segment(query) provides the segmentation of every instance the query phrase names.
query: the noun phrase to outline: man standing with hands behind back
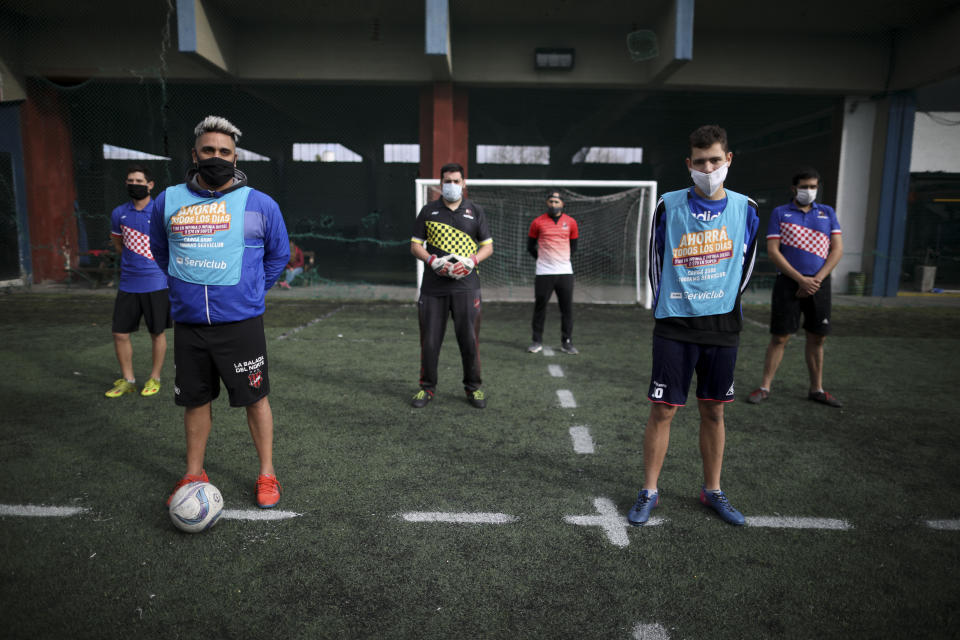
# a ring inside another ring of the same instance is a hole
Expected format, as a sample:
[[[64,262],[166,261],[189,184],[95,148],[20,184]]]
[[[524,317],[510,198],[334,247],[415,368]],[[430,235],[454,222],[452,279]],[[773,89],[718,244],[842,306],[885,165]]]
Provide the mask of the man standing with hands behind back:
[[[528,252],[536,259],[535,302],[532,324],[532,342],[527,351],[532,354],[542,351],[542,341],[547,305],[552,294],[556,292],[561,318],[561,351],[574,356],[579,351],[572,345],[573,317],[573,300],[574,278],[571,258],[576,249],[579,236],[577,221],[564,212],[564,204],[559,191],[553,190],[547,196],[547,212],[534,219],[528,231]]]
[[[268,399],[269,388],[268,367],[263,321],[266,289],[277,280],[289,258],[289,238],[277,203],[265,194],[247,186],[247,176],[236,168],[236,142],[242,133],[224,117],[207,116],[194,128],[195,144],[191,152],[194,165],[186,174],[186,183],[167,188],[155,201],[156,213],[152,218],[151,241],[157,264],[169,272],[171,309],[175,325],[175,403],[185,408],[186,472],[174,489],[195,481],[209,481],[203,467],[206,446],[212,427],[212,401],[219,396],[221,379],[227,389],[231,406],[245,408],[248,426],[261,464],[256,484],[256,503],[262,508],[274,507],[280,500],[281,487],[273,466],[273,415]]]
[[[689,135],[690,155],[685,161],[695,186],[662,194],[656,207],[650,243],[650,280],[654,296],[653,366],[648,394],[651,405],[643,442],[644,481],[636,502],[627,517],[631,525],[640,526],[648,521],[651,511],[661,503],[658,482],[668,448],[672,420],[680,406],[684,406],[694,371],[697,376],[696,396],[700,419],[699,440],[704,477],[699,500],[731,525],[744,525],[745,517],[732,506],[720,485],[725,443],[724,404],[734,400],[734,372],[742,324],[741,297],[754,266],[759,218],[755,201],[724,186],[733,159],[724,128],[706,124]]]

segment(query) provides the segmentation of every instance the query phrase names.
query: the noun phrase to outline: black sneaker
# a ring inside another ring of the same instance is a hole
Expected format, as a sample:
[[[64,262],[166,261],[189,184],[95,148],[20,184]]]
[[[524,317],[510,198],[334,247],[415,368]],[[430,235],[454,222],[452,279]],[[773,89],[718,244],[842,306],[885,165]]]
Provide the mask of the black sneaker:
[[[469,391],[466,392],[468,402],[474,407],[481,409],[485,408],[486,404],[485,396],[483,391],[479,389],[471,392]]]
[[[572,344],[572,340],[564,340],[561,345],[561,351],[567,354],[574,355],[578,354],[579,352]]]
[[[810,400],[838,408],[843,406],[842,402],[826,391],[820,390],[822,391],[810,392],[807,398]]]
[[[424,408],[433,398],[433,393],[424,389],[420,389],[413,397],[411,404],[414,408]]]

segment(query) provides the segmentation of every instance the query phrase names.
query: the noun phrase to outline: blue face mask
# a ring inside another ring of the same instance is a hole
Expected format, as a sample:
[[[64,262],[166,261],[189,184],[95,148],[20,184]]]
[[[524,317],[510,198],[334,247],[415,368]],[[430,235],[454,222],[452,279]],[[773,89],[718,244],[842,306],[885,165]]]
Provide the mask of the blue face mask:
[[[442,186],[442,196],[444,200],[451,203],[459,201],[462,197],[462,185],[451,183],[444,183]]]

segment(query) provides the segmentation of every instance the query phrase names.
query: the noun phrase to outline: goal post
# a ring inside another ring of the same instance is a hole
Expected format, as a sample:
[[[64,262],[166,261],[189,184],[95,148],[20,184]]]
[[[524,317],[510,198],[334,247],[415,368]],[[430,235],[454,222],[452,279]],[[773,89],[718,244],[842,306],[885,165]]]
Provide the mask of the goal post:
[[[649,309],[653,303],[647,276],[647,246],[657,194],[657,182],[651,181],[467,179],[465,195],[485,210],[493,241],[494,255],[479,267],[484,299],[492,301],[534,301],[535,260],[527,252],[528,229],[533,219],[545,212],[548,189],[560,190],[565,204],[564,211],[578,222],[580,239],[572,259],[575,278],[574,298],[575,302],[626,304],[638,303]],[[440,179],[416,179],[416,215],[423,206],[440,196]],[[416,260],[418,294],[424,264]]]

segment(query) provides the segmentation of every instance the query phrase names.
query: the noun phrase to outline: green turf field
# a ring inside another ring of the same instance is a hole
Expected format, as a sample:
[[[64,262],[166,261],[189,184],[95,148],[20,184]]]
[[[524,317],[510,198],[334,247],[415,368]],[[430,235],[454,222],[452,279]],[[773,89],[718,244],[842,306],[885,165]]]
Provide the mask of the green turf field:
[[[808,403],[801,341],[789,346],[770,401],[757,407],[741,401],[758,382],[767,338],[765,327],[747,323],[738,364],[738,402],[728,406],[724,489],[745,516],[830,518],[850,524],[846,531],[728,526],[699,505],[700,468],[695,405],[679,411],[661,483],[660,525],[626,531],[626,546],[615,545],[601,527],[572,524],[566,516],[598,516],[593,500],[605,497],[625,516],[639,487],[652,323],[648,312],[631,306],[576,306],[578,356],[526,354],[532,305],[486,304],[480,336],[488,409],[472,409],[463,397],[452,327],[442,353],[440,395],[423,411],[408,407],[418,374],[418,324],[414,304],[271,301],[266,318],[276,438],[275,461],[285,492],[279,508],[302,515],[272,522],[224,520],[206,534],[184,535],[172,527],[162,503],[183,469],[182,413],[172,403],[172,335],[161,395],[107,400],[102,394],[119,374],[110,338],[111,296],[13,294],[0,297],[3,412],[0,416],[0,504],[87,508],[71,517],[0,516],[0,636],[7,638],[631,638],[636,636],[680,638],[943,638],[960,636],[960,530],[932,530],[925,521],[960,519],[960,439],[957,392],[960,382],[960,312],[949,308],[836,308],[826,356],[826,387],[847,403],[841,411]],[[206,469],[231,510],[251,510],[257,462],[242,410],[228,408],[224,395],[216,404]],[[503,525],[409,522],[401,515],[412,512],[499,513],[516,519]],[[596,449],[591,455],[573,452],[571,426],[587,426]],[[149,363],[149,336],[135,334],[135,363],[141,385]],[[768,308],[746,307],[747,319],[764,324]],[[550,307],[546,335],[560,334],[558,313]],[[578,407],[560,408],[559,389],[570,391]],[[552,376],[547,365],[560,365],[563,377]]]

